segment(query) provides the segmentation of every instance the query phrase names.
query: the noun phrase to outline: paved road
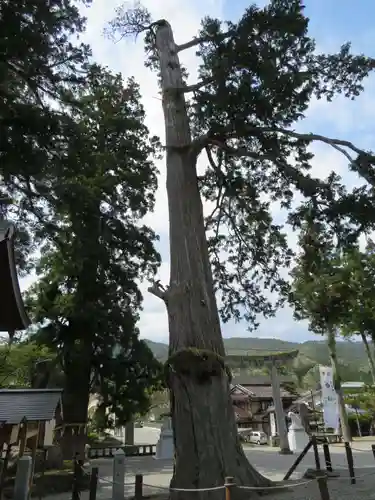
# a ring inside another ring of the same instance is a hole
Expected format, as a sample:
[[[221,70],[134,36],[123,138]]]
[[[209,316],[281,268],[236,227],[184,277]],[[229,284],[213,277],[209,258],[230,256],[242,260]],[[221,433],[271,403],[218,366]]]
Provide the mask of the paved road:
[[[159,438],[160,432],[160,427],[144,427],[142,428],[135,428],[134,431],[134,440],[135,444],[156,444]]]
[[[145,493],[155,493],[159,485],[160,491],[167,490],[172,474],[173,466],[171,461],[157,460],[152,457],[133,457],[126,460],[126,483],[130,483],[126,489],[127,494],[131,494],[134,487],[131,483],[134,483],[136,474],[142,474],[145,485],[149,485],[153,488],[145,487]],[[264,475],[276,481],[280,481],[296,459],[297,455],[279,455],[276,449],[266,446],[261,447],[245,447],[245,452],[250,462]],[[101,486],[100,491],[100,498],[107,498],[111,495],[112,483],[112,459],[98,459],[92,461],[92,466],[98,466]],[[353,451],[355,466],[359,470],[369,470],[373,468],[375,474],[375,461],[371,449],[371,443],[352,443],[356,449]],[[331,446],[331,457],[334,468],[337,472],[347,470],[347,465],[345,451],[342,446]],[[291,479],[300,479],[308,467],[315,468],[315,462],[312,450],[306,456],[293,475]],[[321,449],[321,465],[324,466],[323,454]]]
[[[157,460],[152,457],[134,457],[126,459],[125,496],[132,496],[134,492],[135,474],[142,474],[145,486],[144,491],[145,495],[160,492],[167,493],[173,470],[173,461]],[[252,447],[246,446],[244,450],[250,462],[264,475],[276,481],[280,481],[296,459],[298,455],[279,455],[277,449],[266,446]],[[97,459],[91,461],[91,466],[99,467],[99,484],[97,500],[107,500],[111,498],[113,477],[112,472],[114,462],[110,459]],[[353,451],[354,461],[358,476],[374,468],[375,477],[375,460],[371,450],[371,445],[374,441],[353,442]],[[330,445],[332,463],[335,470],[343,475],[347,474],[347,465],[345,451],[342,445]],[[300,479],[308,467],[315,468],[314,456],[311,450],[296,470],[291,479]],[[45,500],[68,500],[68,496],[64,494],[55,496]],[[81,494],[81,500],[88,500],[88,491]],[[324,468],[324,460],[322,450],[320,450],[321,464]],[[140,433],[138,438],[145,437],[145,434]],[[337,497],[342,499],[341,494]],[[136,429],[142,432],[143,429]]]

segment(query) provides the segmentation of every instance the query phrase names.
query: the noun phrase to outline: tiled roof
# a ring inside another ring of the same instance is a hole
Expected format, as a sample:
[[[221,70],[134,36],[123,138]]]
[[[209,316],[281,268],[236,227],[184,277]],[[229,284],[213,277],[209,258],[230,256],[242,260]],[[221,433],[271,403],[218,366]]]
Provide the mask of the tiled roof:
[[[24,417],[29,422],[42,421],[47,421],[52,420],[55,416],[56,409],[61,399],[62,389],[0,389],[0,423],[17,424],[21,422]]]
[[[252,386],[271,386],[271,381],[270,377],[266,375],[264,376],[239,375],[233,378],[232,385],[236,385],[238,384],[245,387]],[[294,381],[290,377],[286,377],[280,376],[279,378],[281,384],[286,383],[290,383]]]
[[[239,384],[236,384],[234,387],[232,384],[230,391],[231,394],[234,395],[241,395],[246,396],[248,397],[253,395],[253,393],[247,388]]]
[[[253,395],[252,398],[260,398],[271,399],[273,398],[272,387],[270,386],[246,386],[247,389],[250,390]],[[281,388],[280,393],[282,398],[293,398],[293,395],[285,389]]]
[[[234,409],[235,415],[237,420],[247,420],[251,418],[251,414],[247,411],[242,408],[235,406],[234,405]]]

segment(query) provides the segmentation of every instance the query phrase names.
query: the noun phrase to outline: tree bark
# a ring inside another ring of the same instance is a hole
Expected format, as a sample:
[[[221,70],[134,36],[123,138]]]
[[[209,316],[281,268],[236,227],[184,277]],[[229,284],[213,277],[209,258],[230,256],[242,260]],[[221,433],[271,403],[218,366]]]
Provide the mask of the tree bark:
[[[72,460],[75,456],[77,452],[82,460],[85,454],[85,445],[87,441],[86,424],[87,426],[91,368],[91,362],[92,346],[86,343],[80,346],[76,346],[67,352],[64,361],[65,381],[63,395],[63,413],[62,434],[59,442],[64,460]]]
[[[127,422],[125,426],[125,444],[128,445],[134,445],[134,437],[135,431],[134,433],[135,427],[135,425],[133,420],[128,422]]]
[[[182,74],[171,27],[166,21],[159,21],[156,33],[156,47],[159,61],[165,123],[167,172],[167,189],[169,209],[170,255],[170,282],[165,298],[169,322],[169,357],[192,348],[209,352],[224,360],[225,354],[214,290],[204,225],[203,209],[197,182],[196,157],[193,151],[188,117],[183,93],[179,91],[183,86]],[[202,488],[223,485],[226,476],[233,476],[238,485],[270,485],[270,481],[257,472],[248,462],[239,441],[233,408],[229,392],[229,382],[226,370],[222,369],[204,380],[200,380],[192,374],[177,370],[169,370],[169,382],[175,449],[175,462],[171,488]],[[222,498],[223,491],[219,490],[199,495],[205,498]],[[177,492],[178,497],[187,495]]]
[[[341,385],[341,380],[339,364],[338,364],[336,352],[336,340],[334,332],[329,332],[328,337],[328,346],[332,369],[335,388],[338,397],[338,401],[340,421],[341,429],[344,442],[351,442],[352,438],[348,420],[347,412],[346,411],[344,397]]]
[[[373,355],[371,352],[370,347],[368,343],[367,337],[365,333],[360,333],[366,352],[368,359],[371,374],[373,383],[375,384],[375,365]]]

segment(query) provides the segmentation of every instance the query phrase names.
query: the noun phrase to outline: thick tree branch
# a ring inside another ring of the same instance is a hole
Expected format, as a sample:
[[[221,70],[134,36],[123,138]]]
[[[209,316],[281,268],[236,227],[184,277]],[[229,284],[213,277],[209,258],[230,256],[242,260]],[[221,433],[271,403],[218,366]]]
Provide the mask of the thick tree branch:
[[[270,160],[274,159],[274,155],[264,155],[257,153],[249,151],[247,148],[243,147],[238,148],[234,148],[225,143],[218,140],[213,139],[208,142],[212,145],[222,149],[229,155],[232,156],[247,157],[259,160]]]
[[[168,288],[163,286],[159,281],[157,281],[152,284],[152,286],[148,288],[148,292],[160,299],[166,302],[167,298]]]
[[[364,151],[358,148],[350,141],[327,137],[319,134],[307,133],[299,133],[292,130],[268,127],[247,127],[244,131],[248,137],[254,136],[255,137],[265,133],[270,133],[281,134],[309,142],[322,142],[328,144],[346,157],[351,164],[355,160],[345,148],[359,155],[363,155]],[[235,150],[226,145],[225,139],[236,138],[237,134],[231,126],[222,131],[219,136],[210,133],[202,135],[193,141],[192,146],[194,153],[198,156],[205,147],[210,144],[215,144],[220,147],[224,147],[229,152],[228,148],[232,150],[232,154],[236,154],[239,156],[251,156],[248,151],[244,154],[240,154],[240,150],[238,150],[234,153]]]
[[[181,89],[183,93],[193,92],[196,91],[214,81],[214,78],[207,78],[195,84],[182,87],[182,89]]]
[[[197,37],[183,44],[179,45],[176,44],[176,52],[180,52],[196,46],[206,42],[215,41],[221,41],[230,36],[234,33],[233,31],[229,31],[218,35],[207,36],[201,37]]]

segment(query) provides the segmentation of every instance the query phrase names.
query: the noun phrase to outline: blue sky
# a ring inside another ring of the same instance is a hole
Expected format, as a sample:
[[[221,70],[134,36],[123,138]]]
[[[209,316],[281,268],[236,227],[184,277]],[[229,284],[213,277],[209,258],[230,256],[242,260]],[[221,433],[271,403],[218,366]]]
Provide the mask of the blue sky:
[[[88,19],[88,28],[85,40],[92,45],[95,59],[113,70],[122,72],[125,77],[133,76],[140,84],[147,115],[147,123],[152,133],[163,137],[164,132],[162,112],[155,76],[144,67],[144,53],[141,39],[124,41],[115,44],[102,36],[103,26],[113,17],[114,9],[123,2],[116,0],[94,0],[91,8],[84,12]],[[306,12],[310,19],[310,34],[316,38],[318,50],[324,52],[335,51],[348,40],[352,41],[353,50],[375,56],[374,42],[375,38],[375,2],[364,0],[355,3],[348,0],[305,0]],[[320,101],[313,101],[309,109],[308,118],[302,125],[304,130],[349,139],[359,146],[375,149],[375,133],[373,123],[375,112],[375,78],[370,78],[366,84],[365,92],[355,103],[339,98],[329,105]],[[236,20],[250,3],[242,0],[192,0],[188,2],[179,0],[143,0],[143,4],[151,11],[154,19],[163,18],[169,20],[174,30],[177,43],[185,42],[193,37],[199,29],[200,20],[206,15],[224,19]],[[163,259],[160,275],[161,282],[168,283],[169,273],[167,199],[165,189],[165,166],[163,161],[158,164],[161,173],[155,213],[148,216],[147,221],[160,235],[160,249]],[[256,336],[280,338],[285,340],[302,341],[312,337],[305,324],[294,322],[290,309],[284,309],[277,314],[276,318],[261,322],[259,330],[251,335]],[[141,286],[145,293],[144,310],[141,317],[140,328],[142,337],[156,340],[167,340],[168,334],[166,312],[162,303],[146,292],[147,284]],[[340,172],[349,185],[357,180],[346,173],[347,165],[342,157],[326,146],[316,145],[313,150],[316,156],[313,162],[315,174],[325,176],[330,169]],[[193,50],[182,54],[182,59],[190,74],[192,84],[195,80],[198,61]],[[248,336],[245,323],[233,324],[223,325],[224,337]],[[28,279],[23,281],[23,287],[30,283]],[[266,1],[259,1],[258,5],[265,5]],[[280,218],[283,214],[275,213],[275,217]]]

